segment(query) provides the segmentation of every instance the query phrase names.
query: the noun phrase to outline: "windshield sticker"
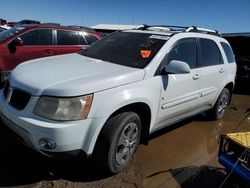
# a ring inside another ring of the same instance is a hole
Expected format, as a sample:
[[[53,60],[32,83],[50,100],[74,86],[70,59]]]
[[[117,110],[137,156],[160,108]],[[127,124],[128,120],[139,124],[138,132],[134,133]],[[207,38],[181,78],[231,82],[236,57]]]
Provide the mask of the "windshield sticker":
[[[155,39],[163,40],[167,40],[171,37],[166,36],[156,35],[152,35],[148,38]]]
[[[141,50],[141,57],[144,59],[149,58],[151,54],[152,50]]]

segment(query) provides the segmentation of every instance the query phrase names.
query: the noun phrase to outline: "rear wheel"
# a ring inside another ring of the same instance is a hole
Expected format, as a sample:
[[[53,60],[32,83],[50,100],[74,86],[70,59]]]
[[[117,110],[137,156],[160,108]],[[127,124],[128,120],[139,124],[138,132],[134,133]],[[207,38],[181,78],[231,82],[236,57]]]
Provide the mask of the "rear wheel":
[[[121,171],[127,167],[133,155],[134,154],[139,143],[141,130],[141,122],[139,117],[136,113],[132,112],[126,112],[119,114],[112,117],[107,121],[102,130],[98,139],[95,151],[94,156],[95,163],[105,171],[110,173],[115,174]]]
[[[216,102],[213,108],[210,112],[210,114],[211,118],[216,120],[222,118],[225,113],[225,111],[228,106],[229,105],[231,96],[229,90],[226,88],[224,88],[221,93]]]

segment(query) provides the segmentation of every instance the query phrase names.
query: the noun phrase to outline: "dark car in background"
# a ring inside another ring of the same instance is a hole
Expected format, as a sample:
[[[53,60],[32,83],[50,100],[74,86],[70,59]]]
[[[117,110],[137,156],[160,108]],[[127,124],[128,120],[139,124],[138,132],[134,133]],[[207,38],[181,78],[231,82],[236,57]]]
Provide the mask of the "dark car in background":
[[[233,50],[237,64],[237,75],[236,80],[239,81],[249,80],[250,82],[250,33],[228,33],[230,34],[226,34],[222,35],[227,39],[231,46]]]
[[[41,22],[39,21],[33,20],[29,20],[25,19],[27,20],[22,20],[17,23],[21,25],[28,24],[41,24]]]
[[[19,64],[25,61],[38,58],[50,56],[70,53],[74,53],[84,49],[89,45],[101,38],[101,34],[94,32],[90,32],[85,30],[81,28],[68,27],[53,25],[49,25],[40,24],[36,25],[23,25],[15,27],[0,33],[0,71],[1,83],[6,80],[9,72],[13,69]]]
[[[237,65],[236,85],[235,86],[235,93],[245,94],[249,95],[250,93],[250,86],[249,88],[250,80],[250,33],[226,33],[228,34],[223,34],[223,37],[227,39],[231,46],[233,50],[235,57]]]
[[[39,21],[26,19],[24,20],[22,20],[18,22],[8,22],[7,25],[11,27],[13,27],[26,24],[41,24],[41,22]]]

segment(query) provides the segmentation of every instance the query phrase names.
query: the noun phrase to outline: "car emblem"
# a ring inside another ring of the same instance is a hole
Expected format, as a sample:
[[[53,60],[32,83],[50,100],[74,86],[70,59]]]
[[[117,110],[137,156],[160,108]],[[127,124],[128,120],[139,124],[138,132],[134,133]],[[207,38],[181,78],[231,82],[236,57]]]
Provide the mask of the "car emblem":
[[[7,103],[9,103],[10,102],[13,91],[13,88],[9,87],[9,90],[7,94],[6,99]]]

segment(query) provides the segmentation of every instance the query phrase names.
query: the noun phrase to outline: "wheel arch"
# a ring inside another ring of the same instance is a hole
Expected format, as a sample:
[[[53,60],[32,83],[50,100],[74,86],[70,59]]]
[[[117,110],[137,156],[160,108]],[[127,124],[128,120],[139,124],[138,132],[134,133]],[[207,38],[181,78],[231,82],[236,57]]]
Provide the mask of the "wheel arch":
[[[226,84],[224,88],[228,89],[230,93],[230,99],[229,104],[231,101],[231,97],[233,93],[234,85],[233,81],[232,83],[231,81],[230,83]]]
[[[231,83],[226,84],[224,88],[227,88],[229,91],[231,95],[233,92],[234,86],[233,82],[229,82]]]
[[[110,115],[108,119],[120,113],[127,112],[135,112],[140,117],[141,123],[141,134],[140,143],[145,144],[149,143],[148,142],[149,131],[150,127],[151,119],[151,110],[148,104],[141,102],[135,102],[137,103],[132,103],[122,107],[117,110]]]
[[[133,112],[137,113],[140,118],[141,122],[141,132],[140,143],[145,144],[145,146],[148,142],[149,131],[151,122],[151,110],[148,104],[147,104],[143,102],[134,102],[136,103],[131,103],[121,107],[117,109],[112,113],[106,119],[103,125],[99,131],[98,129],[98,133],[97,137],[94,138],[93,137],[91,142],[94,143],[93,148],[88,148],[90,149],[90,153],[94,152],[96,147],[96,142],[97,144],[100,137],[100,134],[104,127],[105,127],[105,123],[112,117],[118,114],[125,112]]]

